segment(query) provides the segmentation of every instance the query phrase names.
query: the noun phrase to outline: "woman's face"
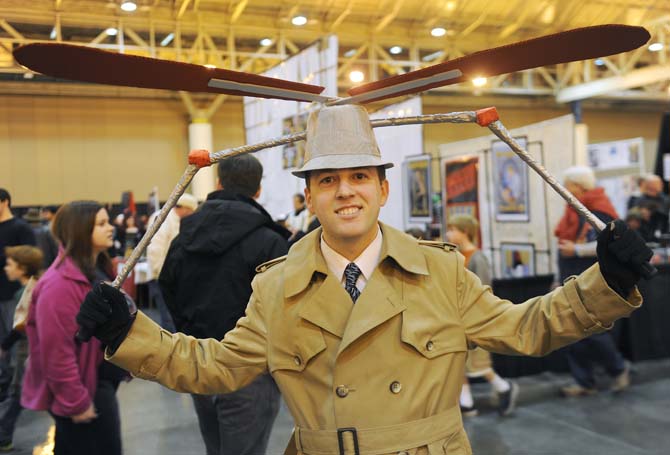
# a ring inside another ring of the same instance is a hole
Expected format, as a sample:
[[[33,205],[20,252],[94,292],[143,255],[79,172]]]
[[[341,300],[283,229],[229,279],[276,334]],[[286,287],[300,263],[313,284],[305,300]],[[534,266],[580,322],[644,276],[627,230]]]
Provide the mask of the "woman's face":
[[[9,281],[17,281],[26,274],[25,272],[20,266],[14,259],[8,257],[6,260],[6,264],[4,268],[5,273]]]
[[[97,212],[96,216],[91,239],[93,252],[97,254],[109,248],[113,245],[113,236],[114,228],[109,222],[109,217],[106,209],[102,208]]]

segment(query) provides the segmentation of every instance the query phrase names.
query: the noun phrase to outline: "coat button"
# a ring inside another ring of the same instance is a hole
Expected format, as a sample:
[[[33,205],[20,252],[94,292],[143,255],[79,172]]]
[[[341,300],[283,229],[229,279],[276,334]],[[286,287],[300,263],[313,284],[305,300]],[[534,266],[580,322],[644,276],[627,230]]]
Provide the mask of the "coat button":
[[[401,383],[397,381],[393,381],[390,385],[390,391],[395,394],[399,394],[402,389],[402,385]]]
[[[429,351],[432,351],[434,347],[434,343],[432,341],[428,341],[426,345],[426,349]]]
[[[348,387],[344,385],[341,385],[336,388],[336,393],[338,397],[343,398],[349,395],[349,391]]]
[[[297,366],[300,366],[302,363],[302,361],[300,357],[296,355],[294,358],[294,361]]]

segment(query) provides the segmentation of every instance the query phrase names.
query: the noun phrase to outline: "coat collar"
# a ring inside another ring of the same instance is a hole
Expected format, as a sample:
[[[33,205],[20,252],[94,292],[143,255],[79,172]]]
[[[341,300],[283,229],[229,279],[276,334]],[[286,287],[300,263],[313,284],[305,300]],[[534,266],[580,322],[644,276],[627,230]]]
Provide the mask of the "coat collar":
[[[88,280],[70,256],[64,256],[64,251],[61,246],[57,259],[56,257],[54,264],[55,269],[54,272],[68,279],[79,282],[90,284]]]
[[[296,295],[306,289],[315,273],[319,273],[323,275],[329,275],[329,271],[320,249],[320,240],[322,231],[321,227],[308,234],[291,248],[286,260],[284,296],[288,298]],[[425,258],[417,241],[411,237],[385,224],[380,222],[383,237],[382,250],[380,258],[380,264],[390,258],[403,269],[410,273],[422,275],[429,275]]]

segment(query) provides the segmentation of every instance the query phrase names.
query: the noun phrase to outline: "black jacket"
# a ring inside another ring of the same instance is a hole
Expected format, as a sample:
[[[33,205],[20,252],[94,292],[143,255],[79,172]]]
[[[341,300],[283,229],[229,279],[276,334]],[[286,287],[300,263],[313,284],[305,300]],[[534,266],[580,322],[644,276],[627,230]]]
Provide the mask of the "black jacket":
[[[269,214],[252,199],[221,190],[209,194],[207,200],[197,212],[181,221],[179,234],[172,242],[159,277],[160,288],[178,331],[200,338],[211,338],[222,339],[244,314],[251,292],[251,284],[257,266],[269,260],[287,254],[288,249],[287,242],[290,232],[273,222]]]

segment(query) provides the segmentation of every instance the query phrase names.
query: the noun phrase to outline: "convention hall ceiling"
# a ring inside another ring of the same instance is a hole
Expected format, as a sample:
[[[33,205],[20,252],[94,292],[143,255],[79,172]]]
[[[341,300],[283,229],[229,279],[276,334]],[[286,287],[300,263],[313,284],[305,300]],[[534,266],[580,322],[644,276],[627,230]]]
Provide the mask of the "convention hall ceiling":
[[[549,67],[494,78],[478,89],[468,84],[436,90],[436,96],[463,96],[474,92],[507,96],[542,98],[554,103],[593,98],[648,103],[668,102],[670,66],[667,62],[666,35],[670,35],[670,0],[505,0],[323,0],[134,0],[137,7],[132,13],[122,10],[122,0],[0,0],[0,93],[81,94],[110,96],[168,96],[154,91],[102,88],[59,83],[27,72],[13,61],[10,50],[21,44],[38,41],[58,41],[83,44],[124,52],[254,72],[261,72],[331,33],[338,35],[340,52],[339,89],[343,90],[352,85],[348,73],[359,70],[367,82],[405,72],[491,47],[572,28],[608,23],[643,25],[651,32],[656,51],[645,47],[621,56]],[[304,25],[293,25],[296,15],[305,17]]]

